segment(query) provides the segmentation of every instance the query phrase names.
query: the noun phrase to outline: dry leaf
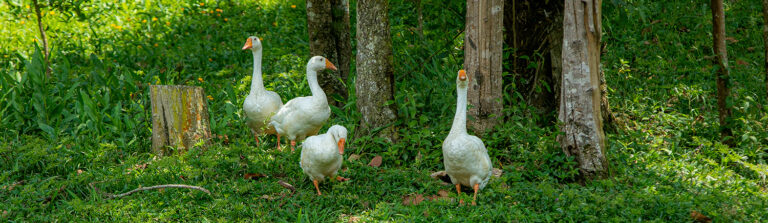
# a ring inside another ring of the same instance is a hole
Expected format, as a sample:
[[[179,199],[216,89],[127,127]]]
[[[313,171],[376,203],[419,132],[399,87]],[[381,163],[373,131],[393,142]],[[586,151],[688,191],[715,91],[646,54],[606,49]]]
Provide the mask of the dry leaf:
[[[267,177],[267,175],[259,173],[247,173],[244,175],[244,179],[249,180],[258,180],[260,178]]]
[[[411,205],[417,205],[424,201],[424,199],[423,195],[419,194],[414,194],[416,195],[405,196],[404,195],[402,204],[406,206]]]
[[[448,197],[449,195],[449,193],[447,191],[443,190],[439,190],[438,193],[439,196],[442,197]]]
[[[138,169],[147,169],[145,168],[149,165],[146,163],[142,164],[139,164],[135,165],[133,169],[135,170]]]
[[[84,171],[80,169],[79,169],[76,171],[78,175],[82,174]]]
[[[690,214],[694,221],[702,223],[711,223],[712,221],[710,218],[694,210],[692,210]]]
[[[731,44],[739,42],[740,41],[732,37],[726,37],[725,39],[731,43]]]
[[[749,52],[754,52],[755,48],[756,47],[748,47],[746,50]]]
[[[498,178],[502,175],[503,171],[503,170],[497,168],[493,168],[492,171],[492,176]]]
[[[653,20],[651,23],[651,24],[655,24],[661,22],[661,20]]]
[[[353,154],[349,156],[348,161],[350,161],[350,162],[358,160],[360,157],[361,156],[357,154]]]
[[[7,186],[4,186],[0,189],[7,189],[9,191],[13,190],[16,186],[21,185],[25,183],[25,180],[20,180],[22,181],[17,181],[13,183],[12,184]]]
[[[356,222],[360,221],[360,218],[356,216],[353,216],[349,218],[349,222],[355,223]]]
[[[736,62],[738,65],[742,65],[745,66],[749,64],[749,63],[742,60],[736,60]]]
[[[370,162],[368,165],[374,167],[379,167],[381,165],[382,161],[382,157],[380,156],[375,156]]]

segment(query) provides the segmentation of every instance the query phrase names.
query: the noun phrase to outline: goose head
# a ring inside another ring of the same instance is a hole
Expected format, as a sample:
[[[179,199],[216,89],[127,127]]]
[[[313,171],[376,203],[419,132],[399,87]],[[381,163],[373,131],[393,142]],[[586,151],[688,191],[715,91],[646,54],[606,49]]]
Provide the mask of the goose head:
[[[469,76],[466,73],[464,69],[458,71],[457,80],[457,86],[461,88],[465,88],[467,87],[470,80]]]
[[[245,45],[243,46],[242,50],[250,49],[250,50],[254,51],[258,50],[262,48],[262,46],[261,42],[259,38],[255,36],[250,36],[246,41]]]
[[[337,142],[339,151],[340,154],[344,154],[344,147],[347,136],[347,130],[345,127],[338,125],[332,125],[328,130],[328,132],[334,140],[335,141]]]
[[[337,69],[334,64],[324,57],[320,56],[313,56],[309,61],[307,65],[307,68],[315,71],[321,71],[325,69],[337,70]]]

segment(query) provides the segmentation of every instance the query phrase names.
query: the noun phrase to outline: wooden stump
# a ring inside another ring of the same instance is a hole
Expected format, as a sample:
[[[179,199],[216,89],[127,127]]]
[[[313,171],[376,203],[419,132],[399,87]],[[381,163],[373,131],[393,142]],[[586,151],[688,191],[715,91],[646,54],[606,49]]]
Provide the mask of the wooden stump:
[[[171,85],[150,85],[153,132],[152,130],[152,150],[159,155],[166,153],[165,146],[171,146],[180,149],[187,149],[202,141],[202,145],[207,145],[211,136],[208,112],[206,98],[204,91],[201,87]]]

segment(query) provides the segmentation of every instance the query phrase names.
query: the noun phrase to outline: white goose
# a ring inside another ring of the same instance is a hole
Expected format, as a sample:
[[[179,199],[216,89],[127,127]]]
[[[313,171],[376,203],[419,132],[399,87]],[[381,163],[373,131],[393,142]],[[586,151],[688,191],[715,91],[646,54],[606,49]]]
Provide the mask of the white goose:
[[[325,177],[334,178],[341,166],[342,162],[342,155],[344,152],[344,146],[347,135],[347,129],[339,125],[335,125],[330,127],[325,134],[308,137],[302,144],[301,158],[299,163],[304,173],[308,175],[316,188],[318,195],[322,195],[318,186],[318,182],[323,182]]]
[[[466,125],[467,95],[468,82],[470,81],[464,70],[459,70],[457,80],[457,93],[458,95],[456,112],[450,132],[442,144],[445,170],[451,179],[452,183],[456,185],[457,194],[461,193],[460,189],[461,185],[473,187],[474,191],[474,195],[472,204],[475,205],[478,190],[484,188],[490,178],[492,169],[492,164],[486,149],[481,139],[475,136],[467,134]]]
[[[337,70],[335,66],[325,58],[321,56],[313,56],[307,64],[306,73],[308,83],[313,96],[297,97],[287,102],[271,119],[270,125],[274,126],[278,134],[286,136],[290,140],[291,146],[293,152],[297,139],[301,140],[308,136],[316,135],[322,126],[326,122],[330,115],[330,108],[325,94],[317,81],[317,72],[326,69]]]
[[[250,49],[252,51],[254,60],[251,89],[249,94],[244,101],[243,108],[246,118],[246,125],[251,129],[258,146],[259,142],[258,136],[262,134],[276,134],[275,128],[267,124],[272,115],[276,113],[283,104],[279,95],[275,92],[266,90],[263,84],[261,67],[262,55],[262,46],[259,38],[251,35],[247,40],[242,50]],[[278,144],[281,136],[277,133]]]

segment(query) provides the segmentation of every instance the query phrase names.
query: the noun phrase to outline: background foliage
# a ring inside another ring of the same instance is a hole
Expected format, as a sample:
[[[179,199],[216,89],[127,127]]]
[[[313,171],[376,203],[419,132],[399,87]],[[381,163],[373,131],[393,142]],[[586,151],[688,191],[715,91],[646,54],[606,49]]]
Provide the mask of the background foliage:
[[[607,135],[608,155],[615,178],[580,185],[574,181],[573,161],[562,154],[555,140],[557,132],[553,127],[539,126],[520,94],[505,94],[504,122],[483,139],[496,166],[505,172],[479,195],[479,207],[460,206],[450,201],[429,201],[415,206],[402,204],[403,196],[435,194],[453,188],[428,178],[429,173],[442,169],[441,143],[449,130],[455,107],[454,75],[463,62],[464,1],[422,0],[424,23],[420,31],[414,1],[398,0],[390,1],[390,15],[396,70],[396,104],[399,111],[402,141],[392,145],[371,136],[348,140],[348,154],[361,154],[361,160],[345,162],[351,181],[323,184],[324,197],[317,197],[296,163],[299,155],[272,151],[273,143],[256,148],[243,123],[241,106],[250,86],[252,57],[239,49],[248,35],[263,37],[265,85],[286,99],[309,94],[303,71],[309,55],[304,1],[253,0],[243,1],[44,1],[43,13],[51,50],[52,76],[46,77],[38,31],[29,1],[5,0],[0,6],[0,69],[0,160],[0,220],[48,221],[73,219],[126,221],[231,220],[245,217],[275,221],[336,220],[420,220],[619,221],[624,220],[687,221],[693,209],[717,220],[760,222],[768,218],[766,183],[768,138],[768,108],[762,85],[762,52],[760,3],[756,0],[726,2],[726,26],[733,87],[737,147],[730,148],[719,143],[712,58],[711,24],[708,5],[692,1],[615,0],[603,2],[603,39],[606,45],[602,60],[613,110],[622,122],[620,132]],[[180,84],[202,86],[210,97],[211,127],[216,136],[213,147],[206,150],[194,148],[181,155],[159,158],[150,153],[149,84]],[[142,185],[181,183],[203,186],[213,191],[213,196],[182,190],[151,191],[116,200],[104,199],[90,184],[103,191],[124,192]],[[329,124],[341,124],[353,131],[359,119],[355,104],[353,83],[346,83],[351,96],[341,108],[335,106]],[[299,188],[293,197],[275,183],[281,179]],[[265,173],[271,177],[254,181],[243,180],[244,173]],[[384,156],[384,164],[378,168],[364,165],[375,155]],[[355,23],[355,1],[351,1],[351,21]]]

